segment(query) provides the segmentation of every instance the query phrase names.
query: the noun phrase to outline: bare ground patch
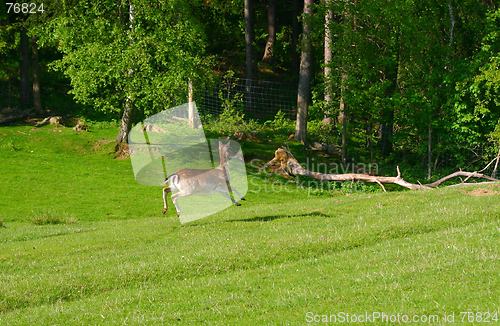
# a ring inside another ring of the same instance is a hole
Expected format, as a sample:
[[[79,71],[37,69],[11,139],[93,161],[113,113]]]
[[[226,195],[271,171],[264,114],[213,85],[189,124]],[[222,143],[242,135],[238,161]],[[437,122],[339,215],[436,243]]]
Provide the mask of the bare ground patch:
[[[113,143],[113,140],[105,139],[101,139],[99,140],[98,140],[93,144],[92,149],[95,152],[99,152],[103,150],[103,148],[109,147],[109,144]]]
[[[492,187],[488,188],[480,188],[464,192],[468,195],[473,196],[487,196],[500,195],[500,191],[495,190],[495,187]]]

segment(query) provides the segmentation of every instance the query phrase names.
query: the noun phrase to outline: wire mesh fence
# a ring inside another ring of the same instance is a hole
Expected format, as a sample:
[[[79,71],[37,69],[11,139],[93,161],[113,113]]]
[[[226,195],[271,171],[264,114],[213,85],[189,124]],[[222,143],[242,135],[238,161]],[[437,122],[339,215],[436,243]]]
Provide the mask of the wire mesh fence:
[[[272,81],[247,79],[243,78],[225,78],[219,82],[213,87],[204,91],[197,100],[197,105],[201,114],[208,114],[217,115],[223,112],[224,108],[230,105],[242,110],[247,118],[262,120],[272,119],[278,111],[282,111],[286,117],[295,118],[296,110],[297,86],[292,83]]]

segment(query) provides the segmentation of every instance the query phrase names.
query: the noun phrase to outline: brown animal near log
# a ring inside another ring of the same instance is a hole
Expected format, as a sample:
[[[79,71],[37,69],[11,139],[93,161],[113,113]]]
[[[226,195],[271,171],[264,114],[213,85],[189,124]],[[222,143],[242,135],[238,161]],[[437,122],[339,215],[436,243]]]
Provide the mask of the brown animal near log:
[[[301,166],[299,162],[295,158],[290,151],[279,147],[275,152],[275,157],[263,166],[264,170],[270,166],[273,172],[288,176],[295,176],[300,175],[310,177],[322,181],[359,181],[369,183],[377,183],[386,192],[384,184],[396,184],[402,187],[413,190],[426,190],[434,188],[451,179],[457,177],[463,177],[467,178],[461,182],[464,183],[471,178],[478,178],[496,182],[500,182],[499,180],[479,172],[474,172],[458,171],[444,177],[434,182],[426,184],[416,184],[405,181],[402,177],[398,166],[396,176],[375,176],[367,174],[354,173],[336,174],[327,174],[310,171]]]

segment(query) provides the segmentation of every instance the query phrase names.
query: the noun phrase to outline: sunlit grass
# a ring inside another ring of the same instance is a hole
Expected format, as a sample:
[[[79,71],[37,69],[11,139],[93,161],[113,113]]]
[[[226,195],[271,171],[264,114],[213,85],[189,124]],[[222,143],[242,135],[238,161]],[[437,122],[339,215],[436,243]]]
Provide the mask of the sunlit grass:
[[[259,177],[251,176],[250,191],[242,207],[232,207],[211,217],[181,226],[173,211],[166,216],[161,215],[161,191],[154,187],[146,187],[136,184],[128,160],[114,160],[111,155],[112,145],[105,142],[113,136],[114,130],[105,129],[79,134],[66,129],[54,133],[49,127],[33,131],[26,127],[0,128],[0,165],[5,172],[0,177],[0,216],[4,226],[0,231],[0,324],[66,324],[171,323],[198,324],[204,322],[219,324],[305,324],[305,313],[328,314],[338,312],[362,313],[366,311],[381,311],[411,314],[440,314],[464,311],[492,311],[498,309],[499,285],[498,281],[500,201],[494,186],[486,195],[474,196],[469,189],[448,189],[419,192],[338,193],[308,196],[308,191],[291,186],[273,188]],[[36,217],[44,223],[33,224]]]

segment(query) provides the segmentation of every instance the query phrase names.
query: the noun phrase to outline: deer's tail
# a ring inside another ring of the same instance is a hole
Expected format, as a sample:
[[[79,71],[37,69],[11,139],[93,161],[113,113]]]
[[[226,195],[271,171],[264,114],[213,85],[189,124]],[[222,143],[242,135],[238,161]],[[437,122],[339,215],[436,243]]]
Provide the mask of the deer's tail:
[[[177,182],[178,184],[179,176],[175,173],[173,173],[165,178],[164,183],[164,184],[170,188],[176,188]]]

